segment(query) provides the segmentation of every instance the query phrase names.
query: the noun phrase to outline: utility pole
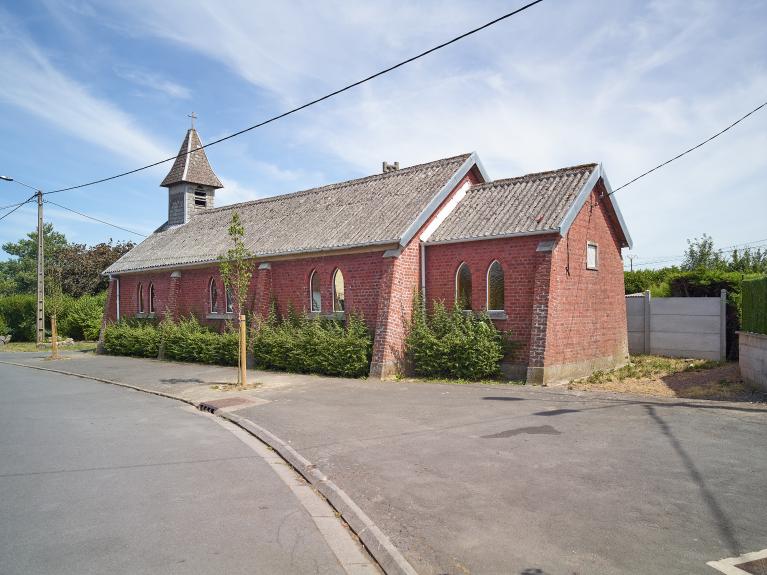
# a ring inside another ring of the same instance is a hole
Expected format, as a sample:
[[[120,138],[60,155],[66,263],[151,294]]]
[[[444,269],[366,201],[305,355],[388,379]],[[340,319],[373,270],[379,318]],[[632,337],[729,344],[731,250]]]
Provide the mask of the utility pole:
[[[8,176],[0,176],[0,180],[16,183],[20,185],[35,191],[35,195],[22,203],[26,203],[36,196],[37,202],[37,240],[38,244],[37,248],[37,300],[36,323],[36,342],[38,346],[44,343],[45,339],[44,302],[45,295],[44,260],[44,232],[43,209],[43,192],[37,188]]]
[[[636,256],[634,254],[630,254],[626,257],[628,257],[630,261],[630,271],[633,272],[633,261]]]
[[[36,334],[36,342],[38,346],[44,343],[45,337],[44,306],[45,291],[44,264],[44,233],[43,210],[43,195],[41,190],[37,190],[37,238],[38,242],[37,259],[37,311]]]

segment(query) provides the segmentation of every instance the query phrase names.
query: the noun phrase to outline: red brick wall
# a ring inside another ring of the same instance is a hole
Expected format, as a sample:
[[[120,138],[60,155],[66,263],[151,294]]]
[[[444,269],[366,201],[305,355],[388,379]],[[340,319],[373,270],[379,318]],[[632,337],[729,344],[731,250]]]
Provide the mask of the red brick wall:
[[[309,281],[313,269],[319,275],[322,313],[333,313],[333,275],[336,268],[340,269],[344,278],[346,310],[362,314],[371,330],[375,328],[378,308],[378,298],[383,260],[383,251],[356,254],[332,255],[293,260],[271,261],[272,295],[279,311],[284,314],[291,304],[297,312],[309,311],[310,307]]]
[[[549,254],[535,251],[539,242],[557,237],[552,235],[537,235],[512,238],[493,239],[453,244],[431,245],[426,248],[426,297],[430,306],[433,301],[442,301],[448,306],[453,306],[455,299],[456,272],[461,263],[465,262],[470,268],[472,280],[472,309],[477,310],[486,310],[487,272],[490,265],[495,259],[501,263],[504,273],[504,305],[508,320],[493,320],[498,329],[511,332],[511,336],[519,345],[510,361],[527,365],[529,356],[532,331],[536,271],[541,266],[548,268]]]
[[[606,199],[598,199],[603,190],[601,181],[576,217],[566,237],[560,240],[552,255],[552,270],[545,365],[567,364],[589,359],[627,353],[627,332],[624,287],[623,262],[621,258],[619,233],[609,216],[609,209],[605,207]],[[586,269],[586,250],[587,240],[598,243],[598,270]]]

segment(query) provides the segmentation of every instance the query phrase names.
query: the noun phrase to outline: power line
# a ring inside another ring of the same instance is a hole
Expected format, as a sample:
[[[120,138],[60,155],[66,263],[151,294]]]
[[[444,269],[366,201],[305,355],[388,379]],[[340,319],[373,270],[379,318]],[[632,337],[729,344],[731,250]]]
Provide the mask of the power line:
[[[752,248],[756,247],[759,248],[767,245],[767,238],[764,239],[752,241],[715,248],[716,251],[721,252],[725,250],[728,250],[740,248]],[[686,254],[680,254],[673,256],[663,256],[662,258],[643,261],[641,260],[637,262],[637,265],[644,265],[669,262],[678,261],[684,258]]]
[[[33,200],[36,196],[36,194],[33,194],[33,195],[23,202],[14,205],[16,206],[11,210],[0,216],[0,220],[4,219],[13,213],[21,207],[26,204]],[[5,206],[8,207],[13,207],[11,206]]]
[[[89,219],[127,232],[146,238],[148,236],[127,228],[114,224],[108,221],[97,218],[65,206],[49,200],[45,200],[45,203],[53,205],[76,214]]]
[[[0,210],[4,210],[10,208],[11,208],[22,205],[28,201],[30,200],[26,200],[21,202],[7,205],[3,206],[0,206]]]
[[[73,190],[109,181],[145,170],[174,160],[178,157],[187,155],[197,150],[207,148],[278,120],[310,107],[386,74],[415,61],[461,40],[526,10],[544,0],[535,0],[519,8],[471,30],[398,63],[311,101],[263,121],[208,143],[198,148],[131,170],[108,177],[69,187],[53,190],[45,193],[50,194]]]
[[[741,122],[767,105],[767,102],[764,102],[722,130],[696,145],[666,161],[643,173],[617,188],[613,190],[607,195],[611,195],[628,186],[640,179],[678,159],[699,148],[723,134]]]

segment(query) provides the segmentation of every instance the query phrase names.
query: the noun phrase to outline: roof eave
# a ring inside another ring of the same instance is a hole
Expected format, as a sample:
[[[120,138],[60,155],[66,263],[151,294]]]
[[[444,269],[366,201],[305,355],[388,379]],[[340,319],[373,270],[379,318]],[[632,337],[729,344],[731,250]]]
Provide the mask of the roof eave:
[[[424,242],[426,246],[460,243],[487,240],[512,238],[529,236],[542,235],[560,234],[560,228],[551,228],[549,229],[524,231],[520,232],[515,232],[482,236],[460,238],[456,238],[440,240],[431,240]]]

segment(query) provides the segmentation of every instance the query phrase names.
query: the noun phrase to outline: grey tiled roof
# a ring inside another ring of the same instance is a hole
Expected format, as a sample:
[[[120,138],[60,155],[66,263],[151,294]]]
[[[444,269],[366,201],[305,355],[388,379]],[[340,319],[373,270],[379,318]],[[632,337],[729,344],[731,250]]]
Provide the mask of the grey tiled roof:
[[[530,174],[520,177],[493,181],[470,188],[463,199],[429,239],[430,243],[518,234],[557,229],[575,200],[578,194],[598,165],[588,164],[553,171]]]
[[[233,212],[238,211],[245,228],[245,243],[256,257],[328,250],[370,245],[398,243],[427,208],[435,197],[468,162],[472,155],[466,154],[403,169],[290,194],[262,199],[204,211],[194,215],[187,224],[171,227],[163,226],[108,268],[104,273],[117,273],[157,267],[169,267],[214,261],[230,247],[227,229]]]
[[[174,163],[161,185],[166,187],[174,184],[183,182],[211,186],[215,188],[223,187],[221,182],[211,168],[197,131],[192,127],[187,133]]]

